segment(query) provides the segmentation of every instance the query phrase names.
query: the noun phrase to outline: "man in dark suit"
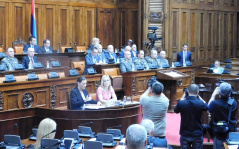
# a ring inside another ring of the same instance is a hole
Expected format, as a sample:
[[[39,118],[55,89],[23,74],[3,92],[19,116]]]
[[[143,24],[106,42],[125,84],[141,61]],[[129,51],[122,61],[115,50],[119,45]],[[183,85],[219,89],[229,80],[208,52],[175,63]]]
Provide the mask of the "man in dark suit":
[[[113,62],[116,63],[117,61],[117,57],[116,53],[113,52],[114,47],[111,45],[110,44],[107,48],[107,53],[106,51],[105,55],[108,63],[110,59],[113,59]]]
[[[43,46],[39,48],[39,53],[53,53],[53,49],[50,45],[50,40],[49,39],[45,39],[43,42]]]
[[[186,66],[186,63],[187,61],[191,63],[191,52],[187,51],[188,46],[187,46],[186,42],[184,45],[183,43],[182,49],[183,51],[178,52],[177,57],[177,63],[178,61],[181,65]]]
[[[38,59],[35,55],[34,57],[35,51],[33,48],[28,48],[27,53],[28,55],[23,57],[22,61],[22,65],[26,68],[24,69],[33,69],[34,67],[34,63],[37,63],[38,61]]]
[[[102,64],[105,63],[106,63],[107,60],[106,59],[104,52],[102,50],[102,45],[100,44],[98,44],[94,47],[98,50],[98,54],[97,54],[99,58],[99,61],[96,62]]]
[[[28,47],[29,48],[34,48],[36,54],[37,52],[38,54],[39,47],[36,43],[36,38],[34,36],[30,36],[29,39],[29,44],[26,44],[23,49],[23,54],[27,54]]]
[[[97,56],[98,50],[95,48],[91,50],[91,53],[88,53],[85,57],[85,69],[83,75],[88,75],[87,69],[91,68],[93,64],[94,65],[97,64],[97,63],[99,60],[98,54]]]

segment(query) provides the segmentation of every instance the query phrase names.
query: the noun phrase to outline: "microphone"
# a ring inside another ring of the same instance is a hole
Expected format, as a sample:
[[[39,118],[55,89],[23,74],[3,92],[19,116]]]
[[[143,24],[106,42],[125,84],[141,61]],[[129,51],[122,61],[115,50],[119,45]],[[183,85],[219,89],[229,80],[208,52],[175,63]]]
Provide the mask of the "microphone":
[[[119,128],[123,126],[121,125],[116,125],[118,126],[113,126],[106,128],[108,129],[115,128]]]
[[[5,134],[9,133],[12,129],[18,126],[18,124],[16,122],[12,127],[5,131],[4,130],[4,134]]]
[[[80,124],[80,126],[86,125],[93,124],[93,122],[89,122],[89,123]]]
[[[42,137],[41,139],[52,133],[56,132],[56,129],[54,129],[54,130],[47,134]]]

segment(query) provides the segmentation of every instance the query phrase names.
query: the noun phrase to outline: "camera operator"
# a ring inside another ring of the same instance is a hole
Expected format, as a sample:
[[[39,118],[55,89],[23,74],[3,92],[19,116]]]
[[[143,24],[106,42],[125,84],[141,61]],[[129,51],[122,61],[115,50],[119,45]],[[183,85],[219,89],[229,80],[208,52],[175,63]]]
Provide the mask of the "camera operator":
[[[143,94],[140,98],[140,104],[142,105],[143,111],[143,119],[149,119],[153,121],[155,125],[154,127],[154,131],[153,135],[156,137],[163,138],[165,138],[166,132],[165,133],[166,125],[166,116],[169,104],[169,99],[163,94],[163,90],[164,88],[163,84],[157,81],[155,76],[152,79],[148,81],[148,88]],[[152,96],[149,96],[150,93],[152,93]]]
[[[219,122],[224,123],[229,121],[229,130],[225,132],[215,132],[215,129],[213,129],[214,131],[214,141],[213,148],[216,149],[224,149],[223,142],[225,142],[228,134],[230,132],[236,132],[236,118],[237,104],[234,98],[230,97],[231,91],[232,93],[232,88],[230,84],[225,82],[223,83],[221,83],[219,87],[216,87],[213,93],[209,102],[209,112],[212,113],[212,121],[214,124]],[[219,94],[219,99],[217,100],[214,99],[217,97],[215,96]],[[229,113],[231,107],[231,115],[229,118]]]
[[[188,89],[184,91],[184,94],[180,101],[177,104],[174,110],[175,113],[180,113],[181,115],[180,136],[181,134],[180,140],[181,148],[184,149],[192,149],[190,148],[197,149],[202,149],[203,147],[203,128],[201,122],[201,120],[202,112],[208,110],[208,106],[206,102],[199,96],[198,95],[199,91],[199,87],[195,84],[191,84]]]

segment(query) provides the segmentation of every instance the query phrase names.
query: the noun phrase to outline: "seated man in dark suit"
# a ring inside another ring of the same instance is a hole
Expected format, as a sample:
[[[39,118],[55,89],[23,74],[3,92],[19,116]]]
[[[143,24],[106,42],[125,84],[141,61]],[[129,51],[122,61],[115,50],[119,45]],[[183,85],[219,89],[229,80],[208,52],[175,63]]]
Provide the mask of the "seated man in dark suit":
[[[116,63],[117,61],[117,57],[116,53],[113,52],[114,48],[112,45],[109,45],[107,48],[107,52],[105,54],[107,61],[108,64],[111,58],[112,60],[113,58],[113,63]]]
[[[122,51],[120,52],[118,57],[121,59],[126,57],[124,56],[126,51],[129,51],[131,54],[131,58],[135,57],[134,56],[133,52],[131,50],[133,49],[129,46],[126,46],[124,50],[125,51]]]
[[[88,75],[87,69],[92,67],[92,65],[94,65],[98,63],[99,62],[99,58],[97,54],[98,52],[99,51],[95,48],[94,47],[91,51],[91,53],[88,53],[85,57],[85,69],[83,75]]]
[[[25,45],[23,49],[23,54],[27,54],[28,48],[34,48],[35,52],[35,53],[39,53],[39,47],[36,43],[36,38],[34,36],[30,36],[29,39],[29,44]]]
[[[186,62],[189,61],[191,64],[191,52],[187,51],[188,46],[187,46],[186,42],[184,45],[183,43],[182,49],[183,51],[178,52],[177,57],[177,63],[178,61],[181,65],[186,66]]]
[[[49,39],[45,39],[43,42],[43,46],[39,48],[39,53],[53,53],[53,49],[50,45],[50,40]]]
[[[22,65],[26,68],[24,69],[33,69],[34,67],[34,63],[37,63],[38,61],[38,59],[35,55],[34,57],[35,51],[33,48],[28,48],[27,53],[28,55],[23,57],[22,61]]]
[[[104,52],[102,50],[102,45],[100,44],[98,44],[94,47],[98,50],[98,54],[97,54],[99,58],[99,61],[96,62],[102,64],[107,62]]]
[[[3,58],[1,61],[1,62],[4,66],[6,71],[11,71],[15,70],[15,64],[18,64],[18,62],[17,58],[14,57],[14,49],[12,47],[8,47],[10,48],[7,48],[6,53],[7,57]]]
[[[148,143],[153,143],[153,147],[166,147],[170,149],[172,149],[171,146],[169,146],[166,139],[164,138],[166,137],[161,137],[153,136],[154,128],[154,124],[152,120],[148,119],[144,119],[142,120],[140,125],[144,127],[145,127],[145,128],[147,132],[148,138],[148,142],[146,143],[150,144]]]

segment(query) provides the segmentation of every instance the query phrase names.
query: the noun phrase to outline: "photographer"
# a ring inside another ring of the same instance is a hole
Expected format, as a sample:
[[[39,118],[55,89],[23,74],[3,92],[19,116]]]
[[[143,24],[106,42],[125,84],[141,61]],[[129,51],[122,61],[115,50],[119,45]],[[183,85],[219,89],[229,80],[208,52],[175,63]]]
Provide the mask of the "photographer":
[[[212,113],[212,122],[214,123],[213,127],[214,133],[214,142],[213,148],[216,149],[224,149],[223,142],[225,142],[228,134],[230,132],[236,132],[236,118],[237,104],[234,98],[230,97],[231,91],[232,93],[232,89],[231,84],[223,82],[225,83],[221,83],[219,87],[215,88],[214,92],[213,93],[209,102],[209,112]],[[217,132],[215,124],[220,124],[218,123],[224,124],[222,123],[227,124],[228,122],[228,131],[224,132]],[[217,97],[215,96],[219,94],[219,99],[217,100],[214,99]],[[230,111],[231,115],[229,118],[229,111]]]
[[[154,127],[154,131],[153,135],[157,137],[164,138],[165,138],[166,132],[165,133],[166,125],[166,116],[169,104],[169,99],[162,93],[164,88],[163,84],[157,81],[155,76],[152,79],[148,81],[148,88],[145,92],[141,97],[140,100],[140,104],[142,105],[143,111],[143,119],[149,119],[153,121],[155,125]],[[149,93],[152,93],[152,96],[149,96]]]
[[[180,136],[181,134],[180,140],[181,148],[184,149],[192,149],[190,148],[197,149],[202,149],[203,147],[203,128],[201,122],[201,120],[202,112],[208,110],[208,106],[203,99],[199,96],[198,95],[199,91],[199,87],[195,84],[191,84],[188,89],[184,91],[184,94],[182,98],[177,104],[174,110],[175,113],[180,113],[181,115]]]

